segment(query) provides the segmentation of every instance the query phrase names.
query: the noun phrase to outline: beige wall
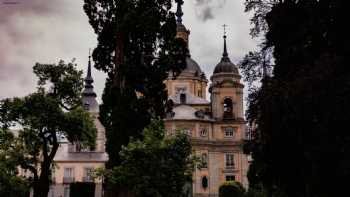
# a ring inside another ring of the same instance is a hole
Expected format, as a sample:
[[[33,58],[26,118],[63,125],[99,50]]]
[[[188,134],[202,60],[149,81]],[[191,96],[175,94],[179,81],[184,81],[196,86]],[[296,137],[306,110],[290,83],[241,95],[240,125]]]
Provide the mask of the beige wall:
[[[219,139],[236,141],[240,141],[243,139],[244,135],[244,125],[240,124],[229,124],[225,123],[223,124],[214,124],[213,126],[214,128],[212,129],[216,132],[213,132],[213,138],[215,139]],[[234,128],[234,136],[232,137],[226,137],[225,135],[224,128],[226,127],[230,127]]]
[[[65,168],[73,168],[74,170],[74,174],[75,182],[82,182],[85,175],[85,168],[91,168],[95,169],[104,167],[104,163],[102,162],[61,162],[57,162],[56,165],[54,175],[54,180],[56,184],[61,184],[63,183],[64,171]],[[101,182],[101,180],[96,180],[96,182]]]
[[[171,96],[175,95],[176,91],[176,87],[183,87],[183,86],[187,87],[187,91],[192,95],[205,99],[206,99],[207,85],[207,83],[203,81],[199,80],[189,79],[179,79],[175,80],[166,80],[165,82],[169,96]],[[201,92],[201,95],[198,95],[199,92]]]
[[[201,158],[202,153],[206,153],[208,157],[208,167],[201,169],[196,168],[193,174],[193,193],[202,195],[217,194],[219,187],[226,179],[226,175],[234,175],[237,181],[241,182],[246,188],[248,183],[246,177],[247,170],[248,166],[247,157],[243,152],[241,145],[244,134],[244,123],[238,124],[229,123],[225,124],[218,124],[214,122],[188,121],[166,121],[165,124],[167,131],[171,132],[177,129],[191,129],[191,135],[192,139],[197,141],[193,145],[194,151],[197,156]],[[235,169],[226,169],[225,156],[226,153],[234,154]],[[233,138],[225,137],[223,128],[229,126],[235,128],[235,135]],[[202,186],[202,177],[207,176],[209,187],[205,189]],[[208,128],[208,134],[204,137],[199,134],[202,127]]]
[[[242,89],[238,88],[226,87],[222,87],[224,88],[213,88],[212,103],[213,116],[217,118],[222,118],[223,116],[223,106],[225,98],[231,98],[233,102],[233,112],[235,117],[238,118],[244,118],[243,107],[243,96]]]

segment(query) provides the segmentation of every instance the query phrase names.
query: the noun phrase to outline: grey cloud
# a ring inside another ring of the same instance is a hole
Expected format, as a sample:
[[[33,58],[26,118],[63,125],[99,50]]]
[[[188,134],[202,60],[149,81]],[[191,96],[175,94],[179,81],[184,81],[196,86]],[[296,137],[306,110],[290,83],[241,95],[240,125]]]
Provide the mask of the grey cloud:
[[[204,8],[202,12],[202,20],[205,21],[211,19],[215,18],[214,17],[212,11],[212,9],[207,7],[208,8]]]
[[[35,23],[37,18],[47,18],[58,12],[63,5],[54,5],[51,1],[35,0],[1,0],[0,7],[0,53],[0,67],[1,69],[0,80],[4,80],[6,77],[15,76],[23,78],[29,77],[25,74],[29,71],[18,62],[24,63],[24,56],[27,56],[30,51],[28,44],[35,40],[40,40],[40,32],[32,27],[30,23]]]
[[[212,19],[215,17],[213,13],[218,9],[220,9],[224,7],[226,3],[226,0],[195,0],[195,3],[196,15],[200,20],[205,21]]]
[[[45,63],[56,63],[61,58],[68,61],[75,57],[79,60],[79,69],[84,69],[87,61],[88,48],[95,46],[95,38],[93,32],[88,23],[88,19],[83,12],[82,5],[83,1],[61,0],[0,0],[0,98],[19,96],[23,96],[35,90],[36,83],[36,79],[32,71],[32,67],[36,62]],[[100,77],[103,83],[105,77]]]
[[[15,5],[3,5],[4,0],[0,0],[0,98],[26,95],[35,90],[36,80],[31,68],[36,62],[47,63],[56,63],[60,57],[68,62],[75,56],[79,69],[86,69],[88,49],[96,47],[96,37],[82,8],[83,0],[10,0],[21,2]],[[222,26],[225,22],[228,26],[228,50],[232,61],[236,63],[250,50],[257,44],[249,38],[249,17],[244,11],[243,0],[200,0],[192,1],[186,0],[184,6],[184,24],[191,30],[190,41],[191,55],[201,66],[209,79],[215,67],[222,55],[223,41],[222,37],[223,33]],[[105,74],[93,69],[95,91],[100,98],[104,88]]]

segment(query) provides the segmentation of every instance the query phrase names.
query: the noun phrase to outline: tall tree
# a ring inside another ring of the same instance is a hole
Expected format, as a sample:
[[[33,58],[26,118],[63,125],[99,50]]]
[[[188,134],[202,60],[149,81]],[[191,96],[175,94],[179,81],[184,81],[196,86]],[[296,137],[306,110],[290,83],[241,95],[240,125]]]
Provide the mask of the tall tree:
[[[181,40],[176,38],[176,24],[174,15],[170,10],[172,6],[172,0],[85,0],[84,9],[89,18],[90,23],[98,37],[98,44],[92,53],[96,68],[106,72],[108,76],[102,98],[103,103],[100,107],[100,120],[105,127],[107,136],[106,149],[109,155],[108,169],[121,163],[119,153],[123,145],[127,145],[131,136],[135,138],[142,138],[141,134],[144,127],[150,123],[151,118],[164,117],[167,96],[163,82],[168,76],[168,72],[179,73],[181,69],[185,67],[185,56],[187,52],[186,44]]]
[[[16,151],[10,158],[14,160],[23,169],[29,170],[33,176],[33,185],[34,197],[46,197],[49,191],[51,171],[54,158],[59,146],[59,137],[64,135],[70,142],[80,141],[83,146],[95,147],[96,129],[88,112],[85,112],[82,108],[81,96],[82,84],[81,71],[77,71],[74,63],[65,64],[62,60],[57,64],[36,64],[33,69],[38,78],[38,91],[23,98],[18,98],[6,99],[0,102],[1,120],[0,125],[4,131],[9,131],[14,125],[16,129]]]
[[[264,69],[266,65],[262,58],[258,61],[253,57],[263,57],[266,50],[271,50],[274,64],[272,72],[264,75],[261,80],[261,87],[251,91],[249,98],[248,120],[254,126],[255,138],[249,147],[254,159],[250,169],[249,175],[251,186],[258,186],[263,183],[264,189],[268,191],[269,196],[296,196],[317,197],[340,196],[346,189],[342,183],[350,177],[350,135],[346,128],[350,118],[350,104],[346,101],[350,99],[350,88],[349,84],[350,73],[346,59],[349,54],[349,30],[343,28],[346,23],[348,5],[346,1],[334,0],[246,0],[246,7],[248,11],[255,10],[253,21],[255,25],[252,32],[253,36],[262,36],[264,41],[260,51],[254,56],[247,55],[241,65],[244,69],[248,66],[260,71]],[[246,72],[246,79],[253,74]]]

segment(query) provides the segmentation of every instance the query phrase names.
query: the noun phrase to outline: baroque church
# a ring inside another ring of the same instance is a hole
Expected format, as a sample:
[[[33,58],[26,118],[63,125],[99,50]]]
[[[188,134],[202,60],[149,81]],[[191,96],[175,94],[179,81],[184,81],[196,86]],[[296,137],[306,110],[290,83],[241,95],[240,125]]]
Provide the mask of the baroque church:
[[[170,135],[178,130],[184,130],[191,138],[193,148],[196,155],[200,157],[203,163],[200,169],[196,168],[193,175],[193,182],[192,186],[193,196],[198,197],[218,196],[218,191],[219,187],[224,181],[235,180],[243,184],[243,186],[248,187],[247,175],[248,165],[248,157],[243,152],[243,141],[246,136],[246,123],[244,119],[243,106],[243,90],[244,86],[240,81],[241,77],[237,67],[231,61],[228,55],[226,42],[227,36],[224,34],[224,40],[223,54],[220,61],[216,66],[210,79],[211,83],[209,87],[210,101],[207,98],[208,79],[196,61],[192,59],[189,53],[186,59],[187,66],[175,80],[171,75],[165,82],[170,100],[174,103],[173,111],[167,114],[165,121],[167,133]],[[176,16],[177,18],[177,37],[182,38],[188,45],[190,32],[182,22],[183,13],[182,8],[183,1],[178,1]]]
[[[226,42],[227,37],[225,33],[223,43],[223,53],[220,61],[216,66],[210,79],[210,86],[208,87],[209,81],[199,65],[189,54],[186,59],[187,67],[174,79],[171,73],[165,82],[169,98],[169,102],[173,102],[173,111],[166,114],[165,122],[166,132],[169,137],[179,130],[186,132],[191,138],[194,153],[202,160],[200,167],[193,172],[193,181],[190,187],[191,196],[198,197],[218,197],[219,186],[225,181],[234,180],[242,183],[244,187],[248,188],[247,172],[249,163],[248,158],[243,152],[243,141],[246,136],[246,129],[243,110],[243,87],[238,69],[231,61],[229,57]],[[89,56],[89,61],[83,94],[83,100],[84,108],[89,111],[94,119],[97,130],[96,150],[83,150],[77,145],[62,140],[55,159],[55,166],[52,177],[53,184],[49,193],[49,197],[69,197],[69,184],[73,182],[95,182],[95,197],[103,196],[102,184],[101,180],[94,180],[91,176],[91,171],[104,165],[108,158],[105,149],[105,131],[98,119],[99,107],[93,87],[93,79],[91,73],[91,62]],[[176,14],[177,20],[177,37],[183,39],[188,45],[190,32],[182,22],[182,7],[183,1],[178,1]],[[207,98],[207,89],[209,90],[210,98]]]

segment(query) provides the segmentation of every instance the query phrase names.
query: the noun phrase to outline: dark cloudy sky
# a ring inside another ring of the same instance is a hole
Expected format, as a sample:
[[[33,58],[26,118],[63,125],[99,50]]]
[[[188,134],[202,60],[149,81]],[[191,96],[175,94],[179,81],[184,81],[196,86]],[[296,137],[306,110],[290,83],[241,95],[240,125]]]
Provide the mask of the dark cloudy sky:
[[[35,90],[36,79],[32,72],[32,67],[36,62],[45,63],[55,63],[60,59],[69,61],[74,58],[80,69],[86,69],[89,48],[94,48],[96,44],[96,37],[82,8],[83,0],[0,0],[0,99],[6,97],[23,96]],[[222,37],[223,33],[223,24],[228,24],[228,47],[231,60],[236,63],[249,51],[256,47],[256,43],[249,35],[250,26],[248,13],[244,13],[244,0],[185,0],[184,9],[184,24],[191,30],[190,41],[191,56],[199,63],[209,78],[215,66],[219,61],[222,53],[223,43]],[[100,96],[104,87],[105,74],[94,70],[95,86],[96,92]]]

